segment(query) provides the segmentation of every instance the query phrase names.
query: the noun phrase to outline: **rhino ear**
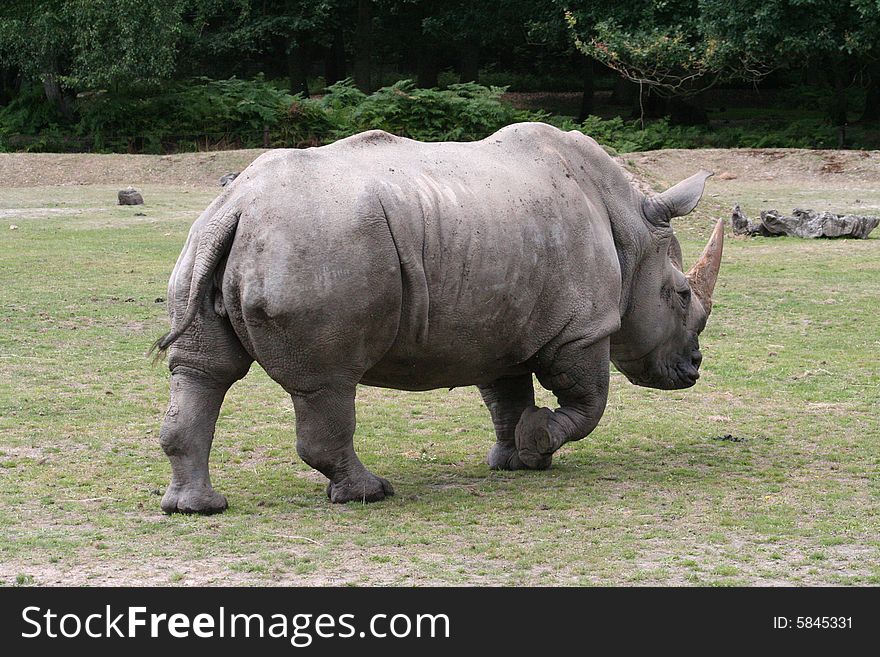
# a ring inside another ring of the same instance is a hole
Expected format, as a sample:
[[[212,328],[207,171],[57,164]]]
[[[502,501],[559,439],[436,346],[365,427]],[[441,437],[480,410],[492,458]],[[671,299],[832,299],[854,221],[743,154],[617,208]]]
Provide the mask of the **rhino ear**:
[[[702,169],[696,174],[677,184],[660,194],[645,198],[643,202],[643,210],[645,218],[653,225],[667,227],[672,218],[686,215],[692,211],[699,202],[703,193],[706,180],[714,173]]]

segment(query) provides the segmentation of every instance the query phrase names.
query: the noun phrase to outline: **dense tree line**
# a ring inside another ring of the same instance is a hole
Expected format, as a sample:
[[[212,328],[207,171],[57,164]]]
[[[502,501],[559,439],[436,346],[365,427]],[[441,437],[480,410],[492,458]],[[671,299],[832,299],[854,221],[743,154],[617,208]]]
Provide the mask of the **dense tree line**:
[[[561,72],[583,89],[581,120],[592,112],[594,74],[618,76],[621,93],[637,94],[641,111],[668,113],[715,84],[766,81],[782,74],[836,90],[829,114],[837,125],[847,122],[849,89],[858,85],[866,90],[861,120],[880,120],[880,0],[633,0],[623,3],[610,0],[170,0],[5,0],[0,9],[0,103],[10,101],[26,85],[41,84],[46,102],[72,120],[77,95],[198,76],[220,79],[265,73],[267,78],[288,80],[291,92],[309,96],[309,81],[320,76],[326,86],[350,76],[365,93],[390,83],[389,78],[412,77],[419,87],[437,87],[442,71],[454,71],[461,82],[477,81],[486,70],[520,71],[546,77]]]

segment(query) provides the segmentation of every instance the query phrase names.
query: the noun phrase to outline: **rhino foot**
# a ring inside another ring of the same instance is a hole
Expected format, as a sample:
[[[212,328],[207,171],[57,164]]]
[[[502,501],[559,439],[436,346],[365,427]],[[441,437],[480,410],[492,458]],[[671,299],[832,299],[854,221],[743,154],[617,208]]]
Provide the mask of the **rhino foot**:
[[[527,469],[543,470],[548,469],[552,462],[552,455],[555,450],[553,437],[550,431],[550,426],[553,413],[549,408],[539,408],[534,406],[524,411],[515,430],[515,441],[518,458]]]
[[[196,513],[208,515],[225,511],[228,507],[226,497],[214,491],[212,487],[183,487],[171,485],[164,494],[161,504],[162,509],[166,514],[179,513],[191,514]]]
[[[394,495],[394,491],[390,482],[365,470],[361,475],[344,478],[338,482],[329,482],[327,489],[327,495],[332,503],[346,503],[352,501],[359,501],[363,503],[380,501],[387,497]]]
[[[506,442],[496,442],[491,449],[487,458],[487,462],[491,470],[506,470],[510,471],[528,469],[545,469],[549,468],[552,461],[552,455],[548,456],[545,465],[542,459],[541,467],[533,468],[524,463],[520,458],[516,445],[512,440]]]

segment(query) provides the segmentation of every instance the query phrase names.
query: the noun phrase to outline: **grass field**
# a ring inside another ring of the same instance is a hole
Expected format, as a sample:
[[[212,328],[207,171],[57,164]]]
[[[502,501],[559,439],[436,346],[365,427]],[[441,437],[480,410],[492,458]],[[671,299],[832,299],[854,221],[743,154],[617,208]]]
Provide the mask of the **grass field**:
[[[663,585],[880,584],[880,320],[880,230],[867,241],[728,239],[712,318],[703,337],[703,378],[690,390],[666,392],[635,388],[614,372],[606,416],[591,437],[563,448],[548,472],[490,473],[483,459],[494,439],[488,414],[474,388],[415,393],[360,388],[356,446],[367,467],[393,481],[398,495],[377,505],[329,505],[324,495],[325,481],[296,457],[292,403],[258,366],[231,391],[221,414],[211,462],[214,484],[232,504],[224,515],[208,517],[164,516],[158,505],[171,470],[157,442],[167,398],[167,369],[150,365],[144,351],[166,327],[165,284],[191,222],[218,191],[212,181],[256,153],[161,157],[0,155],[0,401],[0,581],[8,585],[150,584]],[[688,264],[700,251],[715,218],[739,201],[752,217],[761,208],[802,206],[880,214],[880,153],[670,151],[634,154],[628,164],[659,188],[704,167],[736,175],[711,180],[699,212],[676,222]],[[128,182],[142,188],[146,206],[115,207],[115,191]]]

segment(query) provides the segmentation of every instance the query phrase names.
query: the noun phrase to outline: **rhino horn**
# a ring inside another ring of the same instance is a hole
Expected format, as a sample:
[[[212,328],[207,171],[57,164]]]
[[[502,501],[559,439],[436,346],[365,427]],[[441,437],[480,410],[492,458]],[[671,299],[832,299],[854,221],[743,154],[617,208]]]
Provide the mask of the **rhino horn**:
[[[710,171],[702,170],[692,176],[680,182],[660,194],[645,198],[643,202],[644,217],[654,226],[668,226],[672,218],[686,215],[692,211],[699,202],[703,192],[706,180],[714,174]]]
[[[720,267],[723,247],[724,231],[724,221],[719,219],[707,244],[699,259],[687,273],[686,276],[692,291],[700,300],[707,314],[711,312],[712,304],[712,297]]]

